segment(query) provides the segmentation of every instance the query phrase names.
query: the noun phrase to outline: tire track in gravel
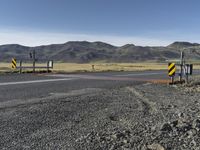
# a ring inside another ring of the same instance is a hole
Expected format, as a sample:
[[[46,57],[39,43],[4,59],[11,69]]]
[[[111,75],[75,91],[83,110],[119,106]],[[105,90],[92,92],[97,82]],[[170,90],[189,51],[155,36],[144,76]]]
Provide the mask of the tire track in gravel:
[[[139,110],[144,111],[144,115],[150,114],[154,114],[158,112],[157,108],[156,107],[156,103],[155,103],[151,101],[140,92],[134,88],[132,87],[126,87],[126,89],[133,93],[138,99],[136,99],[139,104]]]
[[[164,119],[162,120],[166,120],[166,118],[162,111],[159,109],[158,108],[157,103],[155,102],[153,102],[143,94],[141,93],[143,92],[138,91],[140,90],[133,87],[126,87],[127,90],[134,94],[137,98],[138,99],[136,99],[139,106],[138,108],[139,110],[144,112],[144,116],[153,115],[158,115],[159,113],[159,117],[160,116]],[[146,92],[148,92],[147,90]]]

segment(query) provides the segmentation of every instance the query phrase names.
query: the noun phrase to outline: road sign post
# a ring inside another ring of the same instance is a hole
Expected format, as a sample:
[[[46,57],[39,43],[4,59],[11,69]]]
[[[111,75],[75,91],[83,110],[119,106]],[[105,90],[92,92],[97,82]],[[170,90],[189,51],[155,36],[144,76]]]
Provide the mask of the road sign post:
[[[47,72],[50,72],[50,68],[53,68],[53,60],[48,60],[47,63]]]
[[[193,64],[185,64],[185,68],[186,80],[187,84],[189,80],[189,75],[192,75],[193,71]]]
[[[35,55],[35,50],[33,50],[33,73],[35,73],[35,60],[36,62],[35,58],[36,60]]]
[[[189,81],[189,75],[192,75],[193,71],[193,64],[186,64],[184,53],[185,52],[181,51],[180,61],[181,62],[176,64],[174,63],[169,63],[168,66],[168,74],[171,79],[171,83],[174,83],[174,79],[176,72],[176,65],[180,68],[179,71],[179,79],[180,83],[184,83],[182,82],[185,81],[187,84]],[[183,80],[183,76],[185,79],[186,80]]]
[[[11,68],[12,67],[14,69],[18,68],[17,67],[17,63],[15,58],[12,58]]]
[[[174,78],[176,70],[176,68],[175,63],[169,63],[168,66],[168,74],[171,79],[171,84],[175,83],[174,82]]]
[[[95,67],[96,66],[92,65],[92,71],[95,71]]]
[[[22,60],[20,60],[20,75],[22,72]]]
[[[183,74],[183,68],[185,63],[184,58],[184,53],[185,52],[181,51],[180,65],[179,79],[180,82],[182,82]]]

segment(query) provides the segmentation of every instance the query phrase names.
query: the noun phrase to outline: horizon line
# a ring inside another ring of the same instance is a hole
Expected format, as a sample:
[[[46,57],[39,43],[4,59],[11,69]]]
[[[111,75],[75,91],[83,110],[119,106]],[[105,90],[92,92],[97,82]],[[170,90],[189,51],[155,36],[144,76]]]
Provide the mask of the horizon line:
[[[24,32],[13,30],[7,30],[1,31],[0,29],[0,45],[8,45],[15,44],[30,47],[35,47],[48,45],[57,44],[63,44],[69,42],[81,42],[85,41],[90,42],[101,42],[112,45],[118,47],[120,47],[128,44],[132,44],[136,46],[150,47],[164,47],[169,45],[175,42],[180,42],[199,43],[197,42],[191,42],[191,40],[178,39],[176,40],[164,40],[160,38],[151,38],[147,36],[125,36],[107,35],[87,34],[67,33],[46,32]]]
[[[149,45],[144,45],[146,46],[142,45],[137,45],[133,43],[129,43],[119,46],[106,42],[100,41],[96,41],[80,40],[75,40],[73,41],[67,41],[62,43],[58,43],[44,44],[33,46],[25,45],[17,43],[16,43],[0,44],[0,46],[13,45],[18,45],[26,47],[32,47],[30,48],[35,47],[45,46],[54,45],[61,45],[66,44],[72,42],[81,42],[79,43],[83,42],[94,43],[98,43],[98,42],[110,45],[116,47],[122,47],[127,45],[131,45],[145,47],[166,47],[171,45],[172,44],[177,43],[175,42],[181,43],[185,43],[196,44],[200,44],[195,42],[181,41],[175,41],[169,44],[164,46],[160,45],[155,46]]]

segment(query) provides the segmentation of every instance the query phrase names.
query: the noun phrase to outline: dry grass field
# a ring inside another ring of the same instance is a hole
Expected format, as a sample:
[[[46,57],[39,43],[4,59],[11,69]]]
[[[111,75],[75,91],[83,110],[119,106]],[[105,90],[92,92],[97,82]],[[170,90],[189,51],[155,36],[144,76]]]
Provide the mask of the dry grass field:
[[[84,64],[64,63],[58,63],[60,64],[55,64],[55,71],[59,71],[74,72],[79,72],[94,71],[98,72],[105,71],[127,71],[144,70],[155,70],[166,69],[166,64],[146,63],[98,63]]]
[[[56,72],[93,72],[112,71],[133,71],[152,70],[163,70],[167,69],[167,63],[151,63],[146,62],[142,63],[89,63],[85,64],[69,63],[54,63],[54,67],[53,71]],[[15,70],[11,69],[11,64],[9,63],[0,63],[0,72],[8,72],[13,71]],[[194,64],[194,69],[200,69],[200,64]],[[36,66],[44,66],[47,64],[36,64]],[[24,64],[27,66],[31,66],[31,64]],[[42,70],[44,70],[43,68]]]

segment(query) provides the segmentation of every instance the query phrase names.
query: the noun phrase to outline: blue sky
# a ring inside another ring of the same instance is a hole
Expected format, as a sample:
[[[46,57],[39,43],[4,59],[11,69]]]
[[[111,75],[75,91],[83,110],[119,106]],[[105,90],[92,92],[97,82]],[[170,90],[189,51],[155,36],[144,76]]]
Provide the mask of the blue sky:
[[[200,42],[200,21],[199,17],[200,13],[200,1],[196,0],[0,0],[0,44],[17,43],[25,45],[33,46],[54,43],[61,43],[73,40],[104,41],[116,45],[122,45],[128,43],[132,43],[138,45],[167,45],[174,41],[179,41]]]

